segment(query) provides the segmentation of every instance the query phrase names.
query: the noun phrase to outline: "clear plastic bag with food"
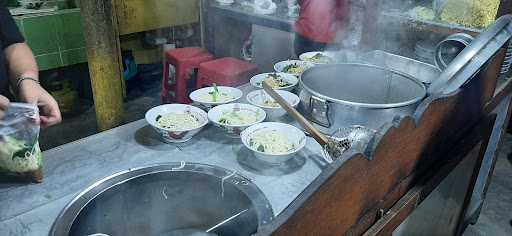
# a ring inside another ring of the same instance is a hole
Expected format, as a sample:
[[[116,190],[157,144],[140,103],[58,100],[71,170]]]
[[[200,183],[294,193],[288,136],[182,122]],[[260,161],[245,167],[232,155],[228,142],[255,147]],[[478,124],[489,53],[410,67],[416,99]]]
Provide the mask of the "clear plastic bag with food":
[[[39,111],[38,106],[24,103],[11,103],[4,117],[0,118],[0,175],[12,177],[23,180],[27,180],[35,182],[41,182],[43,178],[42,171],[42,154],[38,143],[40,127]]]

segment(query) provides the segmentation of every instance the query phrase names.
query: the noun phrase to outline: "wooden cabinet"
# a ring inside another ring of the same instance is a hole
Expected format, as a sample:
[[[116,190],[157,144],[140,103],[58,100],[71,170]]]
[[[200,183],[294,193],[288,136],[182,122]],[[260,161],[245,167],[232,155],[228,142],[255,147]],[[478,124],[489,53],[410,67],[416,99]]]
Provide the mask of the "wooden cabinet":
[[[194,23],[199,22],[199,0],[114,0],[117,16],[120,34],[122,35],[146,31],[172,26]]]

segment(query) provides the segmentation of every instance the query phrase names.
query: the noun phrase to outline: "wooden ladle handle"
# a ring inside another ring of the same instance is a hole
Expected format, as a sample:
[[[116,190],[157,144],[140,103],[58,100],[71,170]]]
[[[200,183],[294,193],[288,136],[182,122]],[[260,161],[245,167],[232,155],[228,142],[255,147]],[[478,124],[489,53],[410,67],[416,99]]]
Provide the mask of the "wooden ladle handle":
[[[284,109],[315,139],[321,146],[327,145],[328,141],[327,137],[321,133],[293,107],[287,102],[265,81],[263,81],[262,84],[263,89]]]

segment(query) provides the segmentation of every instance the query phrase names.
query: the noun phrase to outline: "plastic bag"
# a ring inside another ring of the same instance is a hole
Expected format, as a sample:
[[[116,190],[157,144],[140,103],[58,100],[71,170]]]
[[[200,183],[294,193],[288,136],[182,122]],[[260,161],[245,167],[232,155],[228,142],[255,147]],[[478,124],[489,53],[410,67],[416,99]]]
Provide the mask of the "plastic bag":
[[[0,174],[4,175],[13,176],[17,178],[34,182],[42,182],[43,177],[42,170],[42,154],[38,143],[40,129],[39,110],[37,106],[23,103],[11,103],[5,115],[0,121]]]

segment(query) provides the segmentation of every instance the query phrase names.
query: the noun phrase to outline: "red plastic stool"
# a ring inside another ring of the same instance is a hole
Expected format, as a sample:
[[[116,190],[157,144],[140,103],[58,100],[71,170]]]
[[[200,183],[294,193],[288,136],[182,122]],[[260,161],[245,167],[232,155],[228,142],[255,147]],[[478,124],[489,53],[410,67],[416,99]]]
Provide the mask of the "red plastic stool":
[[[170,103],[174,102],[183,103],[189,103],[191,102],[188,97],[188,90],[187,83],[191,78],[190,73],[199,68],[200,63],[213,60],[214,56],[201,48],[193,47],[189,48],[184,48],[172,49],[165,52],[165,56],[163,68],[162,91],[161,97],[162,99],[162,103]],[[169,72],[174,68],[175,73],[173,75]]]
[[[255,75],[259,71],[256,65],[234,58],[227,57],[206,62],[200,64],[197,79],[197,88],[200,88],[210,86],[214,83],[218,85],[229,86],[238,86],[244,84],[248,82],[251,76]]]

